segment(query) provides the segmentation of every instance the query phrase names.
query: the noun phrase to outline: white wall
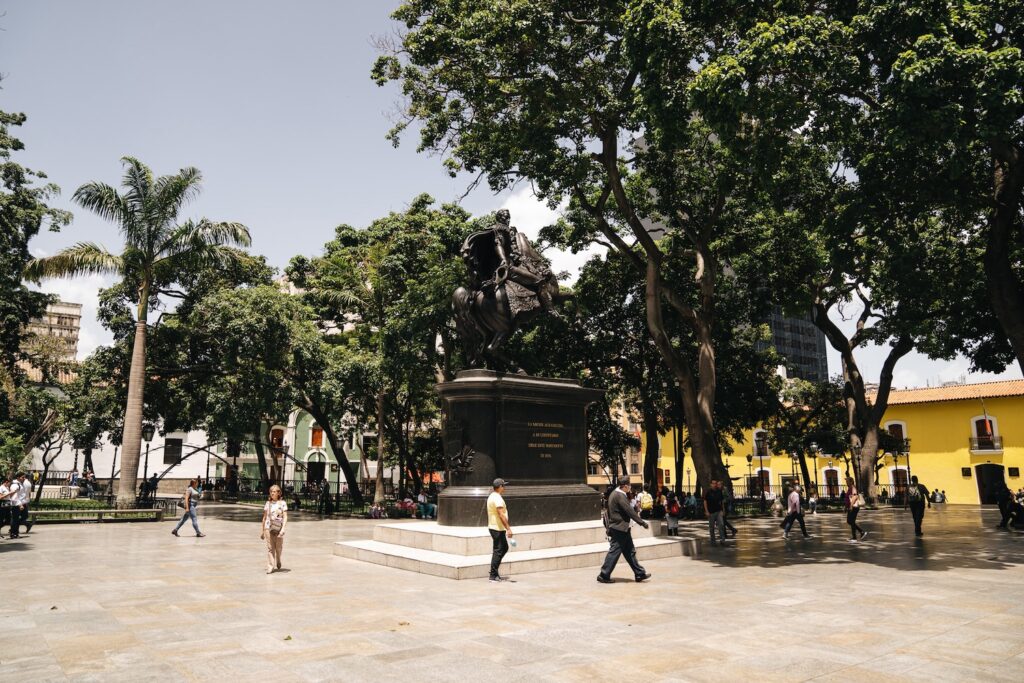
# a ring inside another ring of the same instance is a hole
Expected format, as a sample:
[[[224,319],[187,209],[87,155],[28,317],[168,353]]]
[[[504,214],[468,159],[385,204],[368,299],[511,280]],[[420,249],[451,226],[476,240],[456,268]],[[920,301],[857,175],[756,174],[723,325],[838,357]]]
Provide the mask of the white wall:
[[[185,479],[197,476],[205,476],[207,469],[207,453],[198,452],[188,457],[195,446],[207,447],[207,437],[204,431],[195,431],[187,433],[173,433],[166,435],[172,438],[183,438],[182,455],[183,461],[166,474],[167,479]],[[104,434],[100,448],[92,450],[92,459],[96,476],[100,479],[109,479],[112,465],[119,471],[121,466],[121,448],[117,449],[116,462],[114,462],[115,450]],[[165,437],[157,433],[150,443],[149,468],[143,476],[143,468],[146,458],[146,442],[142,443],[140,455],[138,475],[140,479],[144,476],[149,477],[154,471],[162,476],[170,465],[164,464],[163,451]],[[51,465],[50,470],[68,471],[73,468],[75,459],[74,450],[68,444]],[[41,451],[35,450],[29,468],[35,470],[42,470]],[[78,468],[81,473],[84,466],[84,455],[79,451],[78,458]],[[211,457],[210,471],[212,476],[215,470],[214,464],[220,461]]]

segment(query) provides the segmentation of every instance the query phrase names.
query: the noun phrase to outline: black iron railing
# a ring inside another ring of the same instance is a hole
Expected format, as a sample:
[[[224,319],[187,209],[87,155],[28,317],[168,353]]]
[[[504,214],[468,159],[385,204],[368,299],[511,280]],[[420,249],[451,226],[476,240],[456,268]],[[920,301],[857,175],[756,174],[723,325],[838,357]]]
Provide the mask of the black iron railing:
[[[983,436],[979,437],[970,437],[970,450],[975,451],[990,451],[1003,449],[1003,442],[1001,436]]]

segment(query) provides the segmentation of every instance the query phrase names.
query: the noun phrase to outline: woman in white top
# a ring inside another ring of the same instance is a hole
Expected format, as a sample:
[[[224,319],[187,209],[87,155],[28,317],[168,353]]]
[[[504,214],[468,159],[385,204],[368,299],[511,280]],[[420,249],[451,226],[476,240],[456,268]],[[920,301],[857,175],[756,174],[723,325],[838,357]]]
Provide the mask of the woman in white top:
[[[266,541],[268,556],[268,561],[266,573],[270,574],[282,568],[281,557],[283,546],[283,539],[287,522],[287,504],[282,498],[282,491],[278,485],[272,485],[269,491],[269,499],[266,503],[264,508],[261,529],[261,538]]]

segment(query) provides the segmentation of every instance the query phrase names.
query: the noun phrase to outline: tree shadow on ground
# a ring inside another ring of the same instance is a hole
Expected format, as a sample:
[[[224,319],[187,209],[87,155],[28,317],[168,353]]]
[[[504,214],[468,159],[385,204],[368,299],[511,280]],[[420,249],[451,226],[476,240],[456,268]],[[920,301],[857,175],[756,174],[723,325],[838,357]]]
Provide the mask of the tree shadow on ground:
[[[1000,516],[998,510],[976,506],[966,507],[927,511],[923,523],[924,537],[916,537],[909,511],[886,509],[863,512],[857,523],[870,533],[865,540],[855,544],[849,543],[849,528],[845,523],[845,515],[805,515],[812,539],[802,539],[798,524],[790,533],[790,541],[783,540],[778,519],[751,519],[736,523],[740,534],[725,547],[711,547],[707,540],[707,524],[688,523],[687,533],[704,538],[702,553],[695,561],[731,568],[757,567],[769,569],[814,564],[828,565],[860,563],[904,571],[947,571],[955,569],[1003,570],[1024,566],[1024,533],[996,529]]]

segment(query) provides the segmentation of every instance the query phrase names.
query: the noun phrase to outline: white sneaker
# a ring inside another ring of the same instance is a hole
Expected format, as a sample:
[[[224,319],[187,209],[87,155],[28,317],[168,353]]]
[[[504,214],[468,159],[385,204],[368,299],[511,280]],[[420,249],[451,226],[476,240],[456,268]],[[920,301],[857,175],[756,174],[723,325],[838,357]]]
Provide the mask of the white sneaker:
[[[862,540],[867,537],[868,533],[869,532],[865,531],[861,533],[860,539]]]
[[[848,542],[852,544],[856,544],[860,542],[856,539],[851,538]]]
[[[788,532],[784,532],[783,534],[783,538],[784,540],[788,540],[789,539],[789,535]]]

